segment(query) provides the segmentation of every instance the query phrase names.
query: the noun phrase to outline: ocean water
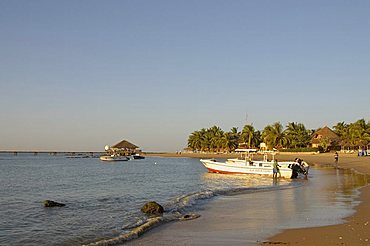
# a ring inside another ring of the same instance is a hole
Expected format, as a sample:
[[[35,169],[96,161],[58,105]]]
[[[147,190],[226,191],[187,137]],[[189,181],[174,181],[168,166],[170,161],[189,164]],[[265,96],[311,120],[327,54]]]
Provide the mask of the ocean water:
[[[290,189],[295,190],[308,185],[306,181],[281,180],[276,183],[269,177],[242,175],[224,175],[208,173],[198,159],[186,158],[171,158],[149,157],[143,160],[131,160],[127,162],[103,162],[96,158],[67,158],[66,156],[34,155],[18,154],[17,156],[0,154],[0,245],[81,245],[117,237],[129,232],[132,228],[145,222],[148,218],[140,212],[140,208],[148,201],[155,201],[164,206],[166,213],[179,213],[183,214],[196,211],[213,198],[228,195],[251,193],[263,194],[265,191]],[[336,216],[340,218],[353,211],[354,200],[358,194],[354,188],[358,187],[350,174],[335,175],[334,171],[311,170],[315,180],[328,175],[332,178],[325,178],[329,188],[326,194],[333,196],[332,206],[337,208]],[[44,208],[43,201],[47,199],[65,203],[66,207]],[[309,191],[299,195],[308,200]],[[314,204],[320,208],[320,198]]]

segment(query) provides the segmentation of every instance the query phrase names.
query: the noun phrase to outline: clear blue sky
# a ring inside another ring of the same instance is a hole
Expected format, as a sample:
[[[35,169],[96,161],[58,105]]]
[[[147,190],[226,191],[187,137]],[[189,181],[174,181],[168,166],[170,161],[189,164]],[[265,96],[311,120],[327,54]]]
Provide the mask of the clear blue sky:
[[[362,118],[370,120],[370,1],[295,1],[234,0],[230,1],[205,0],[131,1],[14,1],[0,0],[0,150],[103,150],[105,145],[127,139],[147,151],[176,151],[186,147],[188,135],[193,131],[217,125],[226,131],[235,126],[241,129],[246,120],[261,131],[266,125],[279,121],[284,125],[288,122],[302,122],[310,129],[333,125],[340,121],[353,122]]]

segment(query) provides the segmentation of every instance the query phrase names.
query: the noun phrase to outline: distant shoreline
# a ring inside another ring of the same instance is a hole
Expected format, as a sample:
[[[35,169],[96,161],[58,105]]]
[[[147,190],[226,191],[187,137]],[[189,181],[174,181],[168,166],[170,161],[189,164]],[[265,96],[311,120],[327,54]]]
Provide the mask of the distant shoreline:
[[[43,154],[72,154],[72,153],[76,154],[80,154],[99,153],[105,153],[105,151],[59,151],[37,150],[0,150],[0,154],[12,154],[16,153],[23,154],[36,154],[34,153]]]
[[[287,160],[285,161],[293,160],[296,158],[300,158],[305,160],[311,165],[317,165],[326,166],[334,164],[334,156],[333,158],[334,153],[328,153],[306,152],[278,152],[275,157],[276,159],[281,160]],[[187,157],[188,158],[197,158],[201,159],[214,158],[218,158],[222,159],[229,158],[235,158],[240,157],[240,153],[207,153],[177,152],[146,152],[145,155],[148,156],[166,157],[181,158]],[[357,155],[353,154],[341,154],[341,158],[351,158]],[[262,159],[264,155],[258,154],[254,154],[253,158],[257,160]]]

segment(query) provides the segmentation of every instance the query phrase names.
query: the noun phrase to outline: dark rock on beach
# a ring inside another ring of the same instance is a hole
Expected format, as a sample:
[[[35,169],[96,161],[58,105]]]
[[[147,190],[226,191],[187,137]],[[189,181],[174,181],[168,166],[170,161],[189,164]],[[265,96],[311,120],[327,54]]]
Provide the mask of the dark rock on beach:
[[[181,217],[180,216],[180,221],[192,220],[200,217],[200,216],[199,214],[195,214],[191,213],[193,214],[186,214]]]
[[[45,200],[43,203],[45,208],[46,207],[61,207],[65,206],[65,204],[56,202],[51,200]]]
[[[141,209],[142,212],[148,215],[159,215],[163,214],[164,210],[162,206],[154,201],[153,201],[146,203]]]

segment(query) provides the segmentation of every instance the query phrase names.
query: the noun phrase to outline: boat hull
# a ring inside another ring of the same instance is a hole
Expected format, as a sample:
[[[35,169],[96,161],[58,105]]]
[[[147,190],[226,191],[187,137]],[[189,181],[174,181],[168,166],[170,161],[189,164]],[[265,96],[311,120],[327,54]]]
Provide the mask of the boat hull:
[[[249,174],[262,175],[273,176],[273,162],[265,161],[257,161],[251,162],[243,160],[234,159],[230,159],[225,162],[220,162],[210,159],[202,159],[200,160],[203,164],[208,170],[209,172],[227,174]],[[292,175],[292,169],[288,168],[289,164],[293,164],[295,162],[279,162],[280,168],[279,167],[281,177],[286,178],[290,178]]]
[[[143,156],[135,155],[131,156],[134,157],[132,158],[136,160],[141,159],[145,159],[145,157]]]
[[[100,156],[100,158],[99,156],[100,160],[105,161],[111,161],[109,162],[118,161],[127,161],[130,159],[125,156]]]

